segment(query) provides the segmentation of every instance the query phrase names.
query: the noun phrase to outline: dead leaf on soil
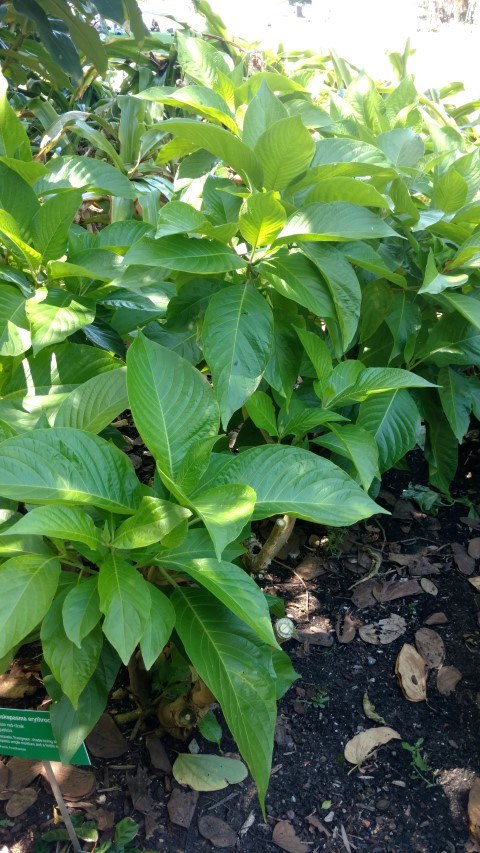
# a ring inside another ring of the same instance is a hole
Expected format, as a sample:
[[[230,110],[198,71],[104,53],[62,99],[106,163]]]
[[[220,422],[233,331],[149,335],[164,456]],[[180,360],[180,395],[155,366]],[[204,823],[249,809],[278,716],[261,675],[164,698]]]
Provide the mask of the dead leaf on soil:
[[[411,501],[407,500],[398,499],[395,504],[392,513],[392,518],[398,519],[400,520],[411,521],[413,517],[417,516],[419,514],[417,509],[415,505]]]
[[[469,541],[468,546],[468,555],[475,560],[480,559],[480,537],[475,537]]]
[[[8,672],[0,675],[0,697],[10,699],[19,699],[29,695],[33,695],[36,691],[38,686],[38,681],[34,673],[25,671],[23,667],[14,663]]]
[[[151,762],[154,767],[166,773],[171,773],[172,768],[171,763],[161,739],[157,735],[151,734],[146,737],[146,746],[149,753]]]
[[[8,786],[9,771],[7,766],[0,761],[0,792],[6,790]]]
[[[452,666],[444,666],[439,671],[437,675],[437,690],[443,695],[450,695],[455,689],[457,685],[462,678],[462,673],[456,668]]]
[[[370,624],[359,627],[359,635],[364,641],[374,645],[384,645],[389,644],[405,633],[407,625],[406,620],[397,614],[392,614],[391,616]]]
[[[414,702],[422,701],[426,700],[426,683],[427,669],[424,661],[413,645],[408,644],[404,644],[396,660],[395,671],[401,689],[407,699]]]
[[[369,729],[356,735],[345,745],[344,752],[345,759],[350,763],[354,765],[361,765],[364,760],[376,749],[394,739],[401,739],[400,734],[389,726],[381,726]]]
[[[148,790],[150,780],[148,772],[140,765],[138,765],[136,774],[127,774],[126,780],[133,807],[143,814],[151,813],[155,807],[155,803]]]
[[[325,617],[314,617],[308,625],[301,630],[297,630],[297,639],[303,642],[307,645],[318,645],[328,647],[333,644],[333,627],[329,619]]]
[[[235,845],[237,838],[235,831],[224,821],[214,816],[206,816],[201,817],[198,823],[198,828],[201,835],[212,843],[214,847],[221,848],[232,847]]]
[[[12,818],[20,816],[25,812],[37,801],[38,793],[36,789],[27,787],[16,793],[14,793],[5,806],[5,811],[8,816]]]
[[[311,826],[315,827],[318,831],[322,833],[328,838],[333,834],[329,831],[319,819],[316,814],[312,813],[311,815],[307,815],[306,819]]]
[[[443,625],[448,624],[449,620],[446,614],[440,611],[434,613],[426,619],[425,619],[424,623],[426,626],[437,625]]]
[[[13,756],[6,766],[9,773],[8,786],[10,790],[20,790],[30,785],[42,772],[42,763],[33,759],[26,759]]]
[[[173,766],[173,776],[179,784],[188,785],[198,791],[205,791],[220,790],[231,784],[237,784],[245,779],[248,772],[246,766],[238,759],[227,758],[227,756],[179,754]]]
[[[436,596],[438,593],[438,587],[431,581],[428,578],[422,577],[420,584],[424,592],[433,596]]]
[[[445,647],[443,641],[438,633],[426,627],[418,630],[415,634],[415,641],[417,649],[429,669],[441,669],[445,658]]]
[[[289,603],[286,614],[290,618],[294,619],[296,621],[300,621],[310,614],[320,611],[320,602],[318,598],[307,591],[298,595]]]
[[[363,609],[378,605],[378,602],[373,593],[374,588],[376,587],[378,582],[374,579],[367,581],[354,589],[352,595],[352,601],[358,609]]]
[[[303,842],[298,838],[292,825],[289,821],[281,820],[276,825],[273,831],[272,840],[275,844],[288,853],[307,853],[309,850],[309,844]]]
[[[167,809],[170,821],[174,824],[179,826],[185,829],[189,829],[195,811],[199,796],[198,791],[194,790],[185,792],[178,788],[174,788],[167,804]]]
[[[383,584],[377,583],[373,589],[373,594],[377,601],[384,602],[406,597],[414,595],[418,595],[422,593],[422,588],[416,579],[409,579],[407,580],[393,580]]]
[[[370,700],[366,691],[362,700],[363,712],[367,718],[380,724],[386,726],[386,722],[382,716],[377,713],[374,704]]]
[[[106,759],[119,757],[127,752],[128,745],[125,739],[110,715],[105,713],[100,718],[92,731],[85,740],[89,750],[94,756]]]
[[[328,564],[325,560],[314,555],[305,558],[295,569],[295,574],[302,578],[304,580],[312,580],[324,574],[328,571]]]
[[[469,827],[471,835],[478,841],[480,841],[480,778],[476,777],[473,782],[472,786],[469,793],[468,808]]]
[[[89,819],[94,820],[99,831],[103,831],[111,828],[114,826],[115,816],[114,812],[101,807],[97,808],[94,807],[87,809],[86,814]]]
[[[67,800],[81,800],[86,798],[95,790],[96,784],[94,773],[72,765],[64,765],[59,762],[50,762],[63,797]],[[39,764],[39,772],[44,777],[46,782],[48,782],[45,771],[42,764]]]
[[[480,576],[476,576],[468,579],[469,581],[476,590],[480,592]]]
[[[475,568],[475,562],[473,558],[467,554],[461,543],[452,543],[451,547],[456,567],[461,574],[468,576],[472,574]]]
[[[348,611],[345,615],[342,627],[342,618],[341,614],[338,614],[336,625],[336,633],[338,641],[343,644],[350,643],[355,638],[357,625],[356,621]]]

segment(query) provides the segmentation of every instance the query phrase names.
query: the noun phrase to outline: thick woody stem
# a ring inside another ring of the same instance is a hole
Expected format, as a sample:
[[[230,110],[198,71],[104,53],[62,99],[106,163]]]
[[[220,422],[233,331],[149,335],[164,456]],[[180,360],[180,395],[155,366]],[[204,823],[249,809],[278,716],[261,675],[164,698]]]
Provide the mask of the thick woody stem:
[[[296,519],[286,514],[283,518],[277,518],[273,526],[271,533],[258,554],[251,557],[249,564],[250,571],[255,575],[267,568],[288,540],[293,530]]]

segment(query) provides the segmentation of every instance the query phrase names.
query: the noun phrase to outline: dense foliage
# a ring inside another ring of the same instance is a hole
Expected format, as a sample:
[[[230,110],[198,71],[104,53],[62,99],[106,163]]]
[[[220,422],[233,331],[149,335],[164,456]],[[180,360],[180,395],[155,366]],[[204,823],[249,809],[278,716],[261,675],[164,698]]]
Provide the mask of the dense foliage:
[[[382,510],[374,503],[381,475],[419,444],[429,464],[431,484],[447,495],[456,469],[457,447],[480,408],[480,316],[477,269],[480,256],[480,170],[472,104],[453,109],[444,102],[451,92],[420,94],[405,69],[406,56],[392,56],[399,82],[381,87],[337,57],[262,55],[232,41],[206,2],[196,4],[207,19],[208,37],[189,31],[144,34],[134,3],[102,0],[94,7],[49,0],[44,12],[15,0],[0,31],[4,72],[0,77],[0,554],[1,657],[5,669],[24,640],[40,635],[54,727],[64,758],[71,756],[102,712],[121,662],[153,668],[166,648],[186,658],[217,699],[263,798],[268,782],[277,701],[296,676],[273,634],[267,600],[239,561],[251,521],[281,514],[342,527]],[[155,480],[143,484],[125,454],[115,418],[127,409],[156,464]],[[101,38],[91,25],[95,11],[120,23],[130,16],[133,35]],[[51,37],[61,41],[71,64],[46,63]],[[242,424],[233,454],[227,434]]]

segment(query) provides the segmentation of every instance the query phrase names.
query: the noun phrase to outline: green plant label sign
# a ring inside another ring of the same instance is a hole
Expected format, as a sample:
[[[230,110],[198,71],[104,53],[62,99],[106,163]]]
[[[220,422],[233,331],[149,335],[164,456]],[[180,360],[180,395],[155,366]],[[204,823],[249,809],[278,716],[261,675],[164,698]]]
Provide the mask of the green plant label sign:
[[[0,754],[49,761],[61,761],[59,751],[53,735],[49,712],[45,711],[33,711],[17,709],[0,708]],[[87,765],[91,763],[84,744],[81,746],[70,760],[71,764]]]

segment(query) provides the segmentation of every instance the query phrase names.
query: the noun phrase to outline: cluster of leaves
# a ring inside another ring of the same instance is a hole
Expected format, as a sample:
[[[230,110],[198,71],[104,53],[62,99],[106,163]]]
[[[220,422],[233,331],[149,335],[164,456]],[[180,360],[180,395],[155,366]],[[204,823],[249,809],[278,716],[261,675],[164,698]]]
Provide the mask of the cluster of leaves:
[[[48,69],[33,68],[21,51],[43,43],[28,35],[8,51],[4,65],[16,90],[0,75],[0,552],[0,656],[5,667],[36,625],[43,647],[45,683],[53,699],[51,720],[64,758],[69,759],[100,716],[121,662],[128,664],[138,647],[148,670],[172,638],[219,701],[228,724],[264,798],[269,775],[277,701],[296,676],[273,635],[266,598],[238,562],[250,521],[284,513],[330,526],[345,526],[381,510],[372,499],[382,474],[422,440],[435,487],[447,492],[456,467],[455,451],[480,403],[477,368],[480,348],[476,269],[480,252],[479,154],[467,119],[475,104],[455,111],[418,93],[410,77],[382,89],[338,59],[260,57],[233,44],[206,3],[198,0],[208,22],[209,38],[183,31],[147,36],[141,48],[128,37],[99,43],[113,62],[101,83],[94,79],[101,62],[79,42],[78,50],[95,67],[85,68],[79,89],[59,82],[47,98]],[[127,408],[156,465],[155,479],[145,486],[120,448],[123,440],[111,423]],[[225,433],[244,422],[233,456]],[[77,6],[57,1],[56,8],[77,18]]]

